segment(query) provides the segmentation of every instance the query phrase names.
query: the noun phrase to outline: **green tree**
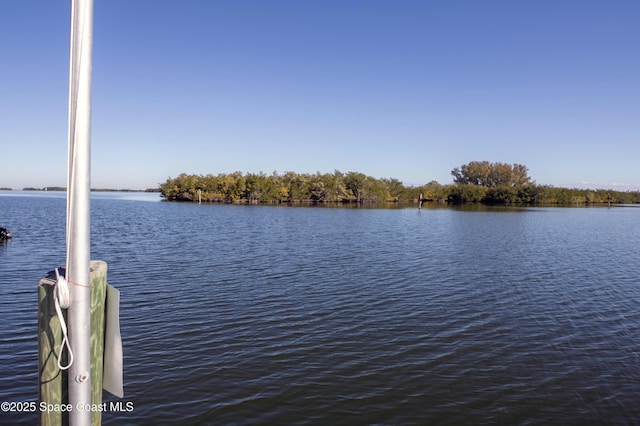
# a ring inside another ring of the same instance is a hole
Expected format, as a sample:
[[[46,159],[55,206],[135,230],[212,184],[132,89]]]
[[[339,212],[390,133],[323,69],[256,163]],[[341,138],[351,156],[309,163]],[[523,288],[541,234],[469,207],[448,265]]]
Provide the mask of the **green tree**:
[[[306,178],[303,176],[291,171],[288,171],[281,177],[283,186],[287,189],[286,201],[290,201],[308,199],[306,192],[305,194]]]
[[[263,198],[266,192],[267,187],[266,180],[266,175],[262,172],[258,174],[248,173],[245,177],[245,186],[244,197],[251,203],[259,203]]]
[[[455,184],[470,184],[487,187],[493,187],[503,185],[516,186],[531,183],[531,179],[528,175],[528,170],[525,165],[515,164],[511,165],[504,163],[494,163],[474,161],[453,169],[451,173]]]
[[[347,190],[351,192],[357,203],[361,203],[365,183],[367,176],[361,173],[352,172],[348,172],[344,179],[345,185]]]
[[[315,174],[310,176],[308,181],[309,199],[315,202],[321,202],[327,200],[330,194],[330,189],[326,185],[322,175],[318,172]]]
[[[492,204],[516,204],[520,202],[518,190],[516,187],[508,185],[500,185],[487,188],[484,198],[481,200],[485,203]]]
[[[233,202],[242,198],[246,190],[246,183],[245,178],[241,172],[237,171],[231,174],[222,174],[218,176],[218,190],[226,202]]]
[[[386,191],[389,195],[390,199],[398,202],[405,191],[405,188],[402,182],[397,179],[393,178],[383,179],[383,181],[386,186]]]
[[[329,193],[328,199],[335,202],[340,202],[344,200],[349,198],[348,190],[345,185],[344,178],[344,174],[335,169],[333,173],[328,173],[323,175],[323,181]]]
[[[455,204],[466,203],[479,203],[486,197],[487,188],[479,185],[461,184],[451,185],[448,197],[448,201]]]

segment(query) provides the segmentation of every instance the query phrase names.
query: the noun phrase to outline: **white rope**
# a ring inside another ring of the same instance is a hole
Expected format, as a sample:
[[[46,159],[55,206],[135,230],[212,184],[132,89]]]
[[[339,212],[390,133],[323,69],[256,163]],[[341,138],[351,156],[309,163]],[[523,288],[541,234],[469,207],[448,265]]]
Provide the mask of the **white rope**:
[[[73,354],[67,334],[67,327],[61,308],[66,309],[70,306],[70,294],[67,279],[60,275],[57,268],[55,270],[56,275],[55,296],[54,298],[56,311],[59,319],[63,335],[63,339],[61,345],[60,352],[58,356],[58,366],[60,370],[67,370],[73,363]],[[61,361],[65,346],[67,347],[69,355],[69,360],[66,366],[61,365]]]

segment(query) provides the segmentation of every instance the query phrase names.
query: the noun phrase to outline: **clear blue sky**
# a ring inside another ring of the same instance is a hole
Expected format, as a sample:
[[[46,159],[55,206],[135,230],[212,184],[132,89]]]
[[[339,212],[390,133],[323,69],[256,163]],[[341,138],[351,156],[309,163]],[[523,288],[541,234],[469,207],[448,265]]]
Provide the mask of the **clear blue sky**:
[[[640,1],[634,0],[388,0],[251,1],[95,0],[92,145],[92,188],[149,188],[181,173],[202,174],[230,172],[361,172],[377,178],[394,177],[411,186],[433,181],[451,183],[451,169],[474,160],[525,164],[538,184],[640,189]],[[9,0],[0,2],[0,140],[2,144],[0,187],[66,185],[69,22],[70,7],[68,0]]]

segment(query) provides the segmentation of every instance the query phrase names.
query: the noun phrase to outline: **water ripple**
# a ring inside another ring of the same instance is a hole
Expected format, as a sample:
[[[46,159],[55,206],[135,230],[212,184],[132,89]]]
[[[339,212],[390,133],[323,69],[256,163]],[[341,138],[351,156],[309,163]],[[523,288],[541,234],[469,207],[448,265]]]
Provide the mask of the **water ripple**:
[[[213,206],[119,200],[103,195],[92,203],[92,257],[109,262],[109,281],[121,291],[121,325],[124,338],[126,399],[136,404],[133,413],[104,413],[103,424],[255,424],[427,424],[488,423],[511,424],[570,423],[634,423],[640,416],[640,351],[636,348],[640,335],[638,265],[634,256],[639,233],[635,209],[538,209],[467,212],[449,209],[423,210],[300,209],[275,207]],[[10,327],[0,330],[0,390],[4,400],[33,400],[37,394],[36,302],[35,287],[41,275],[64,260],[64,198],[0,197],[0,220],[18,236],[0,249],[0,312]],[[31,424],[36,419],[27,416],[8,419],[17,424]]]

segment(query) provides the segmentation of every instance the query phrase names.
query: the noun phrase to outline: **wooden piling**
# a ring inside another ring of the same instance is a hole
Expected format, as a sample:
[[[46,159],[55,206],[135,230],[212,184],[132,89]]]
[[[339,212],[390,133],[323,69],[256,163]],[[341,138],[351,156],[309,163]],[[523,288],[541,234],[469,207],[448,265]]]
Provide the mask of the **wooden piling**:
[[[55,285],[56,281],[54,272],[49,272],[48,276],[40,280],[38,287],[38,336],[39,358],[39,394],[40,424],[44,426],[56,426],[68,423],[68,413],[57,410],[41,409],[41,404],[61,404],[68,401],[67,388],[67,374],[59,369],[57,363],[57,358],[60,353],[60,348],[63,337],[60,324],[55,307]],[[63,356],[63,364],[66,364],[67,352]]]
[[[38,336],[39,358],[39,409],[42,404],[55,409],[40,410],[40,424],[44,426],[59,426],[68,424],[68,411],[59,408],[68,404],[67,380],[67,371],[61,371],[58,366],[58,358],[63,337],[59,319],[55,307],[55,272],[51,271],[45,278],[41,279],[38,285]],[[104,334],[105,324],[105,308],[107,281],[107,264],[102,261],[90,261],[91,298],[90,304],[91,320],[91,361],[92,405],[96,406],[102,403]],[[91,425],[101,425],[101,413],[97,410],[92,410]],[[68,351],[65,346],[62,365],[66,365],[67,361]],[[66,319],[66,310],[62,311]],[[72,411],[78,407],[70,407]]]

